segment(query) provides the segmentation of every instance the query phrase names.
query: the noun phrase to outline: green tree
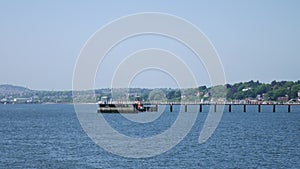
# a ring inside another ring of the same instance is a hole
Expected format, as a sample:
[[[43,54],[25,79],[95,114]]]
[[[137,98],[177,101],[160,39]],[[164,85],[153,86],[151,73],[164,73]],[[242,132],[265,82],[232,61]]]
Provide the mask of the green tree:
[[[295,84],[297,85],[293,85],[291,88],[291,98],[294,98],[298,97],[298,92],[300,89],[300,84]]]

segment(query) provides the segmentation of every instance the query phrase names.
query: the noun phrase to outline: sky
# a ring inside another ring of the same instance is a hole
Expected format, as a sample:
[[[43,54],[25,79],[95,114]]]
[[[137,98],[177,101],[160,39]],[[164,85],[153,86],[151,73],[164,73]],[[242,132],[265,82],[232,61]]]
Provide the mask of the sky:
[[[94,1],[90,0],[86,1],[57,0],[49,1],[29,0],[25,1],[13,0],[0,0],[0,84],[12,84],[40,90],[72,90],[72,83],[73,73],[77,59],[83,46],[92,35],[103,26],[121,17],[142,12],[159,12],[171,14],[187,20],[196,26],[204,33],[214,46],[222,63],[227,83],[232,83],[253,80],[268,83],[274,80],[289,80],[293,81],[300,80],[299,66],[300,62],[300,1],[294,0],[250,0],[202,1],[184,1],[168,0],[162,1],[131,1],[127,0],[121,1]],[[145,48],[160,48],[169,50],[180,56],[181,59],[187,62],[196,76],[198,85],[209,85],[209,78],[203,65],[190,59],[193,54],[181,44],[169,38],[152,35],[131,38],[115,47],[106,57],[99,69],[95,81],[95,88],[109,87],[112,75],[120,61],[134,51]],[[155,70],[150,70],[139,74],[131,81],[131,86],[138,87],[172,87],[176,86],[175,80],[166,73]]]

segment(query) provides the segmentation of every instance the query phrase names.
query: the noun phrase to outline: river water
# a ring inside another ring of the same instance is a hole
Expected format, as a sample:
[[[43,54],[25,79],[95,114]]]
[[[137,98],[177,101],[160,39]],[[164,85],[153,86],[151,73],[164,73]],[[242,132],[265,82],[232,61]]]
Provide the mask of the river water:
[[[242,106],[233,106],[231,113],[226,106],[223,115],[218,127],[209,140],[202,144],[198,144],[198,138],[208,112],[208,106],[203,106],[203,112],[199,113],[196,121],[193,127],[186,137],[177,145],[170,150],[162,154],[148,158],[128,158],[117,156],[106,151],[91,140],[83,130],[77,118],[73,105],[69,104],[42,104],[32,105],[28,104],[24,105],[0,105],[0,168],[121,168],[218,168],[300,168],[300,106],[292,106],[290,114],[285,106],[277,106],[274,114],[271,106],[263,106],[260,113],[257,112],[257,106],[248,106],[245,114]],[[170,127],[176,119],[177,115],[175,106],[175,112],[171,113],[167,110],[157,119],[153,122],[141,124],[131,122],[118,114],[104,114],[105,118],[109,123],[113,127],[121,133],[134,137],[148,137],[162,132]]]

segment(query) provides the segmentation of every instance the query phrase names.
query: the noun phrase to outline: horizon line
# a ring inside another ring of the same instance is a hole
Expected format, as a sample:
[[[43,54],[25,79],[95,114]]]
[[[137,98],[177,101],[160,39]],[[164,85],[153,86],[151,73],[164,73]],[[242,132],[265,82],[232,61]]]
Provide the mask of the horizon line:
[[[9,86],[20,87],[28,89],[34,91],[83,91],[96,90],[111,89],[113,88],[107,87],[102,87],[91,89],[78,90],[68,89],[54,89],[56,88],[48,89],[33,89],[24,85],[4,83],[2,84],[0,84],[0,86],[9,85]],[[207,88],[211,87],[215,87],[213,86],[204,84],[196,87],[186,87],[182,88],[166,87],[146,87],[140,86],[142,87],[137,87],[125,88],[127,87],[115,88],[116,89],[174,89],[172,90],[181,89],[188,89],[195,88],[203,86],[206,86]],[[273,80],[269,82],[264,82],[257,80],[240,81],[231,83],[227,83],[223,85],[225,85],[229,84],[230,85],[241,83],[251,82],[249,81],[257,82],[257,81],[262,84],[270,84],[274,81],[279,82],[295,82],[300,81],[300,79],[296,80]],[[215,85],[218,86],[220,85]]]

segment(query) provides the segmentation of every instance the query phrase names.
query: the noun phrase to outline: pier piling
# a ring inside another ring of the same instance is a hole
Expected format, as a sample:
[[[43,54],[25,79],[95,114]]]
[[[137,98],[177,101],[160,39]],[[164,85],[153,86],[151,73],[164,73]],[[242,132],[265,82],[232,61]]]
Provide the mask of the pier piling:
[[[240,107],[239,109],[243,108],[243,112],[247,112],[247,106],[249,105],[252,113],[254,107],[257,106],[257,109],[256,109],[258,113],[268,111],[261,108],[264,106],[270,108],[269,112],[276,112],[276,102],[275,104],[247,104],[243,103],[238,104],[234,103],[226,103],[222,104],[218,103],[186,103],[188,102],[182,103],[174,102],[170,102],[168,103],[146,103],[145,106],[145,111],[154,112],[158,111],[159,104],[160,105],[165,105],[167,109],[168,104],[169,106],[169,112],[173,112],[173,105],[178,106],[180,106],[180,110],[182,110],[182,112],[188,112],[188,106],[194,106],[199,105],[199,112],[202,112],[206,110],[202,107],[206,105],[210,106],[209,111],[217,112],[219,104],[220,106],[219,108],[225,108],[222,106],[228,106],[228,112],[232,112],[233,106]],[[279,109],[282,105],[283,107],[287,106],[286,108],[286,112],[290,113],[293,106],[294,107],[300,106],[300,104],[296,104],[286,103],[287,104],[283,104],[279,105]],[[132,106],[132,112],[137,112],[138,110],[130,103],[126,104],[117,105],[122,111],[124,107],[128,109]],[[111,111],[112,107],[116,109],[116,105],[113,104],[109,104],[109,106],[105,107],[99,105],[99,110],[101,109],[110,110],[107,112]],[[220,111],[224,109],[220,109],[219,112]]]
[[[226,104],[224,105],[228,106],[228,112],[232,112],[233,106],[242,106],[243,110],[241,111],[246,112],[247,112],[247,106],[249,105],[251,109],[251,106],[257,106],[257,109],[256,109],[258,113],[264,112],[263,108],[264,104],[246,104],[242,103],[244,104]],[[170,107],[169,108],[170,112],[173,112],[173,105],[181,105],[183,112],[188,112],[188,107],[192,105],[197,105],[194,103],[184,103],[180,104],[176,103],[168,103]],[[213,103],[211,104],[207,104],[214,107],[211,107],[213,112],[217,112],[218,106],[218,105],[222,105],[217,103]],[[276,112],[276,104],[268,104],[268,106],[272,109],[269,111]],[[287,112],[290,113],[292,108],[290,107],[295,106],[292,104],[284,104],[282,105],[287,106]],[[199,107],[199,112],[203,112],[204,111],[203,106],[206,104],[198,103]],[[158,109],[158,104],[156,104],[155,106],[156,112]]]

